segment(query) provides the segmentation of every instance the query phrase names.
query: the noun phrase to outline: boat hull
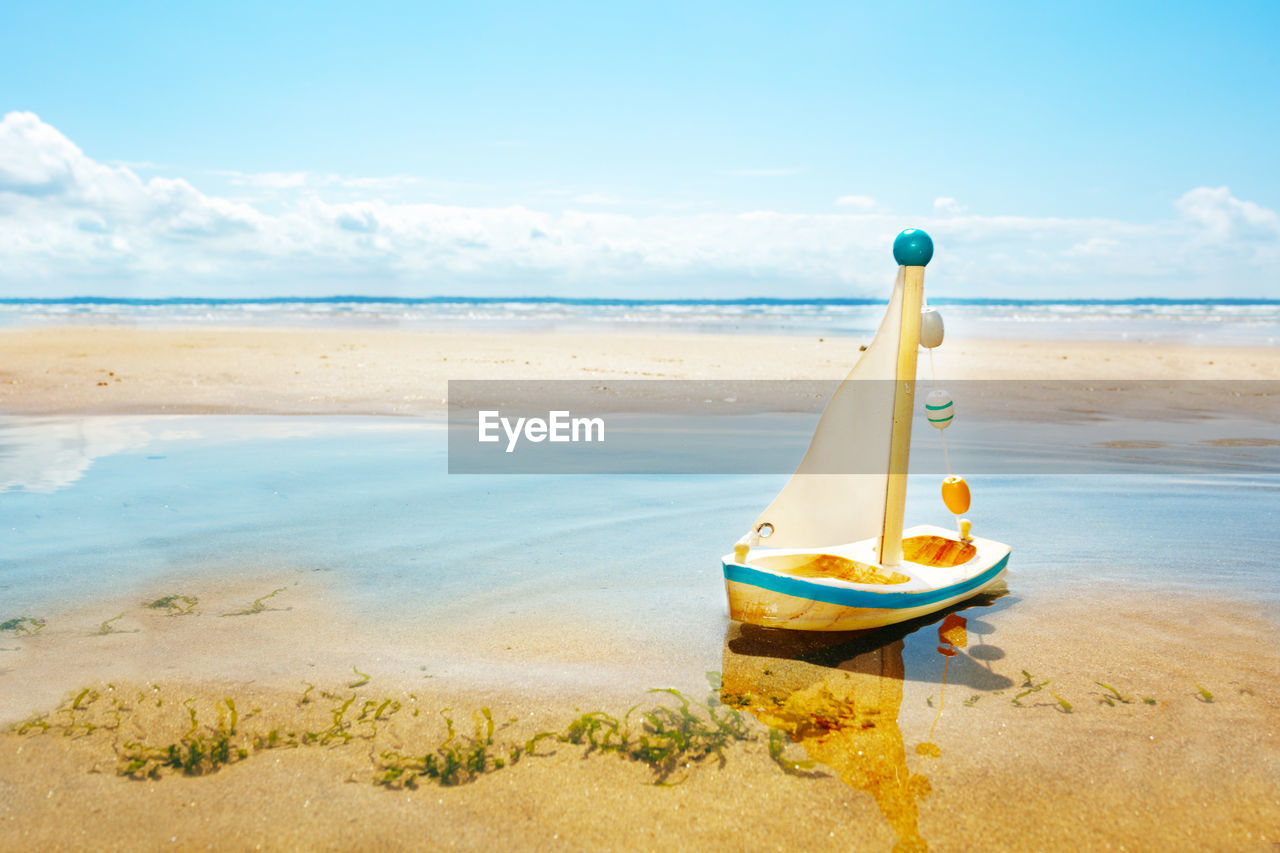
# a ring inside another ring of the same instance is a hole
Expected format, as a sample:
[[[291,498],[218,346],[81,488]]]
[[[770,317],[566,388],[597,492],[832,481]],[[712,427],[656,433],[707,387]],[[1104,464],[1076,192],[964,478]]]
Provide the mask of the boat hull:
[[[837,585],[771,572],[729,560],[723,562],[730,619],[759,626],[814,631],[845,631],[877,628],[937,612],[979,594],[999,581],[1005,572],[1009,556],[1008,548],[1004,547],[981,564],[973,566],[969,576],[936,587],[898,592],[889,587],[870,587],[860,584]]]

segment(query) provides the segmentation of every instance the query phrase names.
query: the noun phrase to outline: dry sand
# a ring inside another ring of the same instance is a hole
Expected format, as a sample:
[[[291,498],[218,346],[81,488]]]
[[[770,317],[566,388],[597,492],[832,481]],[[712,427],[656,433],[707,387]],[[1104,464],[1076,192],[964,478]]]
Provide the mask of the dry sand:
[[[969,643],[950,661],[945,695],[937,666],[903,663],[901,642],[828,666],[745,647],[737,625],[680,643],[655,637],[646,649],[590,626],[574,636],[536,622],[518,627],[527,644],[515,650],[485,626],[453,636],[348,620],[319,574],[246,569],[243,577],[200,592],[199,614],[173,616],[140,605],[160,588],[58,613],[38,636],[0,635],[0,677],[11,686],[0,697],[0,719],[14,720],[92,685],[100,696],[85,713],[65,709],[47,719],[53,728],[0,734],[0,849],[662,849],[922,849],[1274,849],[1280,838],[1280,697],[1275,615],[1219,602],[1088,586],[1044,620],[1038,607],[970,611]],[[439,412],[448,378],[839,379],[857,354],[858,341],[685,335],[447,335],[384,331],[74,328],[0,331],[0,410],[9,413],[364,413],[425,415]],[[742,710],[753,739],[678,774],[675,787],[654,787],[652,771],[640,763],[562,743],[465,785],[392,791],[373,785],[375,760],[387,745],[426,755],[443,737],[434,711],[451,706],[460,722],[482,705],[510,724],[500,742],[565,727],[579,712],[601,708],[616,714],[654,700],[644,688],[670,685],[699,696],[703,670],[724,670],[727,691],[752,694]],[[1272,350],[1051,342],[959,341],[937,352],[943,377],[1049,381],[1057,379],[1279,379],[1280,357]],[[206,724],[216,722],[215,703],[236,696],[243,739],[269,724],[319,727],[336,699],[298,705],[305,682],[338,696],[414,702],[435,729],[402,715],[369,740],[353,725],[351,743],[263,750],[207,776],[130,781],[117,777],[119,753],[135,738],[157,747],[181,737],[188,722],[182,699],[193,697]],[[788,775],[769,756],[766,722],[790,730],[805,720],[826,721],[786,748],[788,760],[818,759],[817,777]],[[1273,399],[1203,401],[1208,410],[1274,414]],[[1049,685],[1015,703],[1025,670]],[[109,728],[112,696],[130,702],[119,729]],[[257,613],[224,618],[281,586]],[[1128,702],[1115,700],[1098,682],[1111,683]],[[938,747],[936,758],[916,750],[924,742]],[[168,703],[139,711],[154,694]]]
[[[0,333],[0,411],[14,414],[119,413],[433,414],[444,408],[449,380],[500,379],[529,380],[812,380],[827,382],[844,378],[865,340],[779,336],[504,333],[448,334],[402,331],[201,328],[180,330],[110,326],[9,329]],[[1061,383],[1072,381],[1280,380],[1280,353],[1272,348],[1190,346],[1049,341],[951,340],[935,351],[937,375],[946,380],[1018,380],[1036,402],[1054,402],[1041,416],[1098,401],[1061,398]],[[1201,410],[1275,411],[1277,400],[1242,398],[1228,393],[1200,401]],[[1140,405],[1149,395],[1133,393],[1108,397],[1108,407]],[[773,407],[820,406],[820,398],[796,393],[807,402],[768,400]],[[1035,393],[1034,387],[1056,383],[1051,393]],[[1213,383],[1205,383],[1199,393],[1209,393]]]

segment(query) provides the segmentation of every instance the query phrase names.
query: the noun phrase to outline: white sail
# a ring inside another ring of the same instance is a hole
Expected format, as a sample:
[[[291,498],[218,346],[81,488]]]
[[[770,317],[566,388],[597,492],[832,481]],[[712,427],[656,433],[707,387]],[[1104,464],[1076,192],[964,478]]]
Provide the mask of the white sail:
[[[820,419],[808,449],[795,473],[767,509],[756,519],[754,529],[768,523],[774,532],[760,543],[771,548],[824,548],[881,535],[885,518],[894,409],[894,391],[904,294],[905,268],[900,266],[888,308],[875,337],[830,399]]]

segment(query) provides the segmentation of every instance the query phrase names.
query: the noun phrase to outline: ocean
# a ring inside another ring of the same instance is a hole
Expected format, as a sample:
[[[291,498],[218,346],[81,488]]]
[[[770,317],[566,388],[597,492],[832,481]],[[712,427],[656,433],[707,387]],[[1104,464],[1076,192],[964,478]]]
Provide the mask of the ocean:
[[[513,298],[332,296],[312,297],[121,299],[90,297],[59,299],[17,298],[0,299],[0,326],[78,323],[130,324],[287,325],[331,324],[378,327],[399,326],[430,331],[492,331],[496,329],[565,332],[612,331],[871,336],[883,313],[883,301],[871,299],[814,299],[652,300],[531,297]],[[944,314],[949,333],[962,337],[1031,338],[1270,346],[1280,342],[1280,300],[1191,299],[1031,300],[937,298],[929,301]]]

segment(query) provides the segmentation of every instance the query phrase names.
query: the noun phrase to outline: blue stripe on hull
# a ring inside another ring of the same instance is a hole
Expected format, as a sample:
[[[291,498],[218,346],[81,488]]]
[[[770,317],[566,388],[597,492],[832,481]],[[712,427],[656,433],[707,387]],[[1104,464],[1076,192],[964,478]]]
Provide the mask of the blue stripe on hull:
[[[798,578],[782,576],[735,564],[724,563],[724,577],[729,580],[804,599],[842,606],[871,609],[905,609],[933,604],[979,588],[994,579],[1006,566],[1010,554],[1006,555],[991,568],[965,582],[937,589],[918,592],[877,592],[828,586],[809,582]]]

